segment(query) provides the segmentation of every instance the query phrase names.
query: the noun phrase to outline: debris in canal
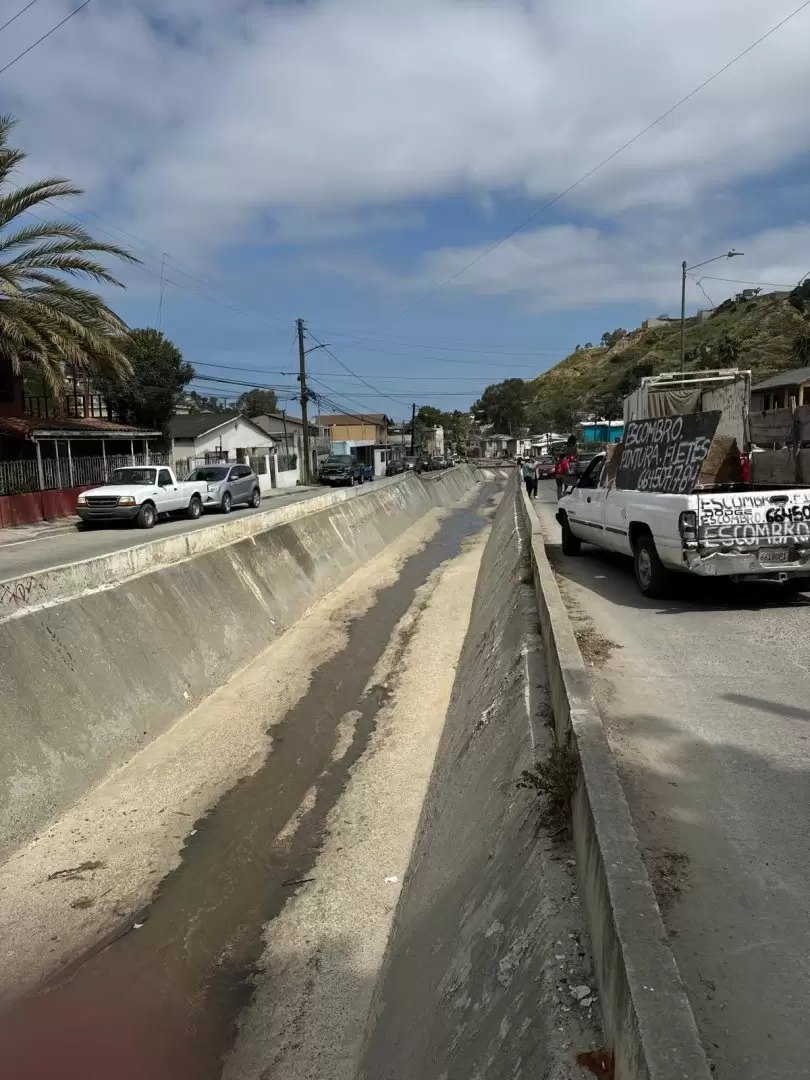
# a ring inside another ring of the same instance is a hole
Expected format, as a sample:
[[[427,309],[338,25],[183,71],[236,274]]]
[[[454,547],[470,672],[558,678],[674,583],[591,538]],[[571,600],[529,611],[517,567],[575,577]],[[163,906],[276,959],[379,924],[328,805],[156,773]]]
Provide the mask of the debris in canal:
[[[82,863],[75,867],[62,869],[49,874],[47,880],[51,881],[56,880],[62,880],[81,881],[85,880],[82,874],[104,868],[105,863],[97,860],[90,860]]]

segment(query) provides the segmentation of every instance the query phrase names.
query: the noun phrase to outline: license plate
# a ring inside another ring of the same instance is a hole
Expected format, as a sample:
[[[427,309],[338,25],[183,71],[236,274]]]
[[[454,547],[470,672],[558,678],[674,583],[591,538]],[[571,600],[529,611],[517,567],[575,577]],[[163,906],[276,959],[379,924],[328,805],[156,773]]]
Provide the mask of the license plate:
[[[759,560],[762,565],[770,565],[788,563],[788,549],[774,549],[772,550],[763,550],[759,552]]]

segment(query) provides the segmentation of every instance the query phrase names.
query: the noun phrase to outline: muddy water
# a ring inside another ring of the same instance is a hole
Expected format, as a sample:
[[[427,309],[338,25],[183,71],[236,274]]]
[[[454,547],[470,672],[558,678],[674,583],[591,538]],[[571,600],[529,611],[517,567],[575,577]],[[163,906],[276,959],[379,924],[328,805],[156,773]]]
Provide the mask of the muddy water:
[[[305,697],[273,729],[273,750],[257,773],[237,784],[189,834],[180,866],[163,881],[140,926],[117,936],[0,1020],[0,1080],[32,1080],[56,1076],[68,1080],[217,1080],[223,1054],[233,1042],[237,1018],[251,996],[251,972],[262,950],[261,932],[311,870],[320,847],[324,821],[344,789],[352,766],[365,751],[387,692],[381,685],[363,691],[397,624],[432,571],[459,553],[464,541],[484,526],[483,506],[494,497],[495,485],[485,486],[475,507],[452,510],[429,545],[406,561],[396,583],[380,592],[371,610],[350,624],[346,648],[317,671]],[[342,718],[351,711],[357,717],[349,750],[337,761],[332,760]],[[297,827],[292,834],[284,826],[297,814]]]

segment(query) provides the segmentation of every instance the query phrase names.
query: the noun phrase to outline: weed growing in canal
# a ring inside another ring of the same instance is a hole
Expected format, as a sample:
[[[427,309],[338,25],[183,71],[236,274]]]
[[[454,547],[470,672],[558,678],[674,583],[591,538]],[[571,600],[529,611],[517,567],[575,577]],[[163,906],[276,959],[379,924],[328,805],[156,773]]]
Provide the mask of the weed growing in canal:
[[[524,770],[516,783],[517,788],[535,792],[537,802],[541,808],[541,825],[560,831],[569,831],[571,805],[577,782],[578,764],[569,733],[562,744],[554,744],[546,762],[537,762],[534,769]]]

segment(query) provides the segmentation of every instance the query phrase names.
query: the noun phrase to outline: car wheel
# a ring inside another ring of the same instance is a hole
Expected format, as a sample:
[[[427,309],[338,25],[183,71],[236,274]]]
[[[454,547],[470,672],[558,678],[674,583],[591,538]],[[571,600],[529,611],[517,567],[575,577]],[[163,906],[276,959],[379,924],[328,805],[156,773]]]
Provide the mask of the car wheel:
[[[136,519],[138,527],[145,529],[149,529],[153,528],[157,520],[157,516],[155,508],[153,504],[147,502],[142,505]]]
[[[222,496],[221,505],[221,511],[225,514],[230,513],[232,506],[232,498],[229,492],[226,491]]]
[[[572,531],[567,516],[564,516],[561,524],[562,534],[562,551],[565,556],[578,556],[581,552],[581,541]]]
[[[361,474],[359,478],[359,484],[363,485],[365,481],[365,477],[364,474]]]
[[[202,514],[203,510],[200,498],[196,495],[193,495],[190,501],[187,510],[187,517],[192,520],[198,520]]]
[[[259,507],[261,502],[261,495],[259,487],[254,488],[251,495],[250,506],[255,509]]]
[[[671,581],[671,575],[662,564],[657,552],[652,535],[645,534],[638,538],[634,550],[634,565],[637,584],[642,594],[650,598],[662,598],[667,595]]]
[[[353,488],[356,484],[356,479],[354,475],[352,474],[349,480],[349,486]]]

